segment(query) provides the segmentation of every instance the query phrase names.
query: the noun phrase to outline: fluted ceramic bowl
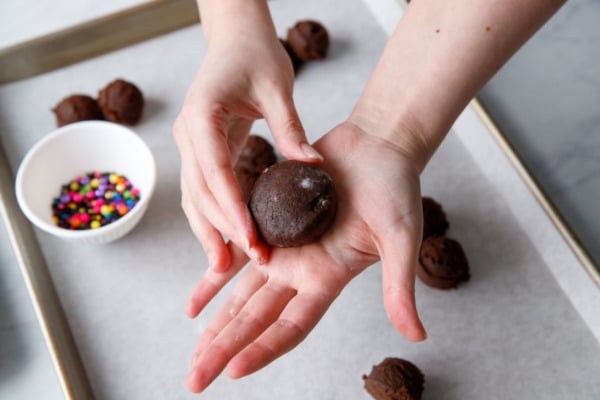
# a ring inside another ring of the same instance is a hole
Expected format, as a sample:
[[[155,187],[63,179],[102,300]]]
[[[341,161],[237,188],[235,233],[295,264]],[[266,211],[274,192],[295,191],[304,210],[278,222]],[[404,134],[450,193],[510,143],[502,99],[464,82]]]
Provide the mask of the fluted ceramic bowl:
[[[45,136],[29,150],[18,168],[15,186],[17,200],[22,211],[33,224],[42,230],[58,237],[79,243],[100,244],[111,242],[130,232],[142,218],[152,197],[156,182],[156,164],[151,151],[142,139],[130,129],[114,123],[102,121],[85,121],[67,125],[57,129]],[[129,212],[114,222],[95,229],[71,230],[57,226],[53,220],[51,204],[54,198],[59,197],[61,186],[69,182],[76,177],[92,171],[113,172],[127,177],[140,191],[140,200]]]

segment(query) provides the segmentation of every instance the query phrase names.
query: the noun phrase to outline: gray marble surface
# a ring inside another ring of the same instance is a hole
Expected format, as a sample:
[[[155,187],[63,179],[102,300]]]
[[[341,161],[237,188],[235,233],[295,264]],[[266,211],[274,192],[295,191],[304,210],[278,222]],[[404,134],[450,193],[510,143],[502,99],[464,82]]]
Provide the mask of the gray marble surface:
[[[581,399],[599,398],[600,347],[562,291],[544,261],[497,192],[497,185],[483,176],[459,139],[451,133],[423,175],[423,191],[439,199],[447,208],[452,225],[450,234],[463,242],[472,264],[473,280],[462,290],[442,293],[417,283],[418,305],[429,332],[429,341],[415,345],[404,340],[389,324],[381,304],[381,270],[377,264],[353,281],[344,291],[309,338],[303,344],[271,366],[250,377],[235,382],[221,376],[201,399],[368,399],[359,376],[387,355],[404,356],[422,367],[428,378],[424,399],[504,399],[508,398]],[[157,155],[160,184],[147,216],[129,236],[107,247],[77,248],[41,232],[37,232],[98,399],[191,399],[182,384],[196,338],[225,296],[220,296],[197,321],[188,321],[183,314],[185,299],[205,266],[205,257],[189,230],[178,202],[178,155],[170,135],[170,126],[205,47],[197,26],[108,55],[18,83],[0,87],[0,130],[14,169],[30,146],[54,124],[47,108],[65,93],[77,90],[94,93],[105,82],[122,73],[143,87],[150,101],[143,121],[136,129]],[[299,112],[313,140],[347,115],[386,38],[360,1],[313,1],[299,5],[291,1],[277,1],[271,6],[280,32],[300,17],[320,18],[335,34],[333,57],[323,63],[306,69],[299,75],[295,94]],[[0,245],[0,289],[9,288],[0,295],[1,337],[0,399],[38,398],[61,399],[55,378],[8,247]],[[169,66],[161,69],[163,79],[156,79],[156,68],[169,59]],[[269,134],[264,123],[257,123],[256,132]],[[464,197],[478,200],[465,205]]]
[[[600,266],[600,62],[600,3],[596,0],[574,0],[567,3],[499,72],[482,91],[480,96],[503,131],[533,174],[596,261]]]

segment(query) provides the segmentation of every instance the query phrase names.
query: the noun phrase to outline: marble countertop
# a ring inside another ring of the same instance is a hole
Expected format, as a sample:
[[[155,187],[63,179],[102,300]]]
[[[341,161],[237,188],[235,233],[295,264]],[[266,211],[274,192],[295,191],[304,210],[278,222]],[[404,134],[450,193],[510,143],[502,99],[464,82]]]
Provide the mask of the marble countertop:
[[[451,233],[464,242],[475,272],[467,290],[444,294],[417,284],[418,304],[430,333],[428,342],[414,346],[403,340],[388,324],[380,303],[380,269],[371,268],[345,290],[315,331],[300,348],[277,362],[276,366],[236,383],[221,377],[203,398],[263,398],[368,399],[358,377],[386,355],[403,355],[420,365],[429,377],[424,399],[566,398],[587,399],[600,395],[600,387],[595,380],[600,361],[598,344],[546,267],[546,261],[498,194],[492,180],[481,174],[458,136],[451,134],[423,175],[423,191],[443,201],[449,211],[453,229]],[[50,105],[60,93],[77,89],[90,92],[116,74],[130,73],[153,100],[138,130],[157,155],[161,183],[147,217],[131,235],[105,249],[95,249],[104,261],[85,261],[90,255],[44,234],[38,235],[98,398],[195,398],[185,392],[182,381],[196,337],[215,308],[193,323],[183,317],[184,300],[204,267],[204,256],[188,230],[178,202],[178,157],[169,132],[181,98],[199,62],[198,52],[183,45],[202,36],[197,26],[93,60],[0,88],[0,109],[3,144],[14,151],[10,156],[13,167],[42,133],[34,130],[52,124],[51,115],[42,113],[26,120],[10,114],[25,104]],[[585,20],[597,6],[594,1],[569,2],[553,22],[531,41],[482,93],[487,103],[507,112],[496,115],[504,128],[510,128],[512,142],[526,144],[520,152],[539,161],[538,168],[565,181],[565,192],[594,194],[582,197],[592,209],[598,196],[597,132],[600,125],[588,121],[590,130],[570,127],[578,132],[565,140],[558,131],[546,134],[543,146],[532,142],[540,136],[530,121],[517,113],[523,110],[505,99],[523,99],[516,80],[529,64],[520,58],[536,58],[537,50],[529,50],[561,43],[561,24],[577,25],[571,18]],[[321,3],[315,0],[296,10],[290,1],[276,1],[272,6],[279,31],[300,17],[321,18],[343,37],[331,61],[298,77],[298,109],[311,135],[317,135],[347,113],[360,89],[355,83],[366,78],[378,52],[373,43],[382,45],[386,37],[373,20],[359,18],[360,33],[369,36],[368,46],[346,22],[369,11],[357,0],[341,12],[335,0]],[[32,310],[6,240],[6,232],[0,228],[0,398],[14,399],[29,398],[58,399],[62,396]],[[89,11],[92,1],[63,0],[39,7],[28,18],[26,1],[0,4],[0,26],[11,26],[19,31],[14,40],[25,38],[20,26],[42,34],[63,24],[59,9],[77,3],[65,20],[69,23],[100,15],[125,3],[111,0]],[[526,108],[540,121],[552,118],[546,96],[531,94]],[[165,55],[155,50],[165,47],[177,68],[166,72],[165,81],[158,81],[150,68],[140,68],[140,59],[144,65],[160,65]],[[465,214],[463,201],[442,182],[455,180],[461,192],[482,198]],[[569,171],[558,173],[556,167],[543,169],[543,157],[553,159],[557,153],[573,155],[564,159]],[[327,107],[314,108],[319,91],[335,92],[333,84],[344,88]],[[578,96],[573,96],[564,115],[596,115],[587,104],[577,106]],[[572,51],[572,60],[589,57],[585,39],[562,49]],[[337,74],[336,80],[325,79],[340,68],[336,62],[357,67]],[[556,81],[566,86],[576,78],[567,74]],[[6,25],[2,19],[11,14],[20,16]],[[565,42],[582,33],[573,28]],[[274,392],[266,394],[257,389],[270,385]],[[257,123],[257,132],[267,133],[265,124]],[[591,71],[587,78],[591,86],[596,78]],[[72,79],[72,76],[90,76],[94,79]],[[324,347],[332,356],[322,357]],[[6,104],[8,95],[16,104]],[[452,162],[456,169],[443,168]],[[162,253],[168,247],[171,257]],[[548,130],[556,124],[545,123]]]
[[[579,0],[568,2],[499,72],[481,92],[480,97],[489,109],[504,133],[555,205],[600,267],[600,75],[597,70],[600,63],[600,29],[597,23],[600,19],[600,2],[593,0]]]

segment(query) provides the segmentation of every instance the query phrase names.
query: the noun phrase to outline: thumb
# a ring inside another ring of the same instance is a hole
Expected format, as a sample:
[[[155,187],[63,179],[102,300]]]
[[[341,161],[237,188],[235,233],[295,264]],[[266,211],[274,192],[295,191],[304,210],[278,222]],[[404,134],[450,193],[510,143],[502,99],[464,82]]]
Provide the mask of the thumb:
[[[279,150],[285,158],[314,163],[321,163],[324,157],[308,144],[306,136],[293,102],[292,97],[283,95],[283,96],[270,96],[268,103],[264,104],[264,110],[263,114]]]
[[[418,247],[420,242],[418,236],[407,230],[396,228],[391,232],[386,232],[380,251],[382,264],[383,286],[384,305],[389,318],[393,325],[408,339],[412,341],[421,341],[426,339],[427,335],[417,312],[414,293],[416,264],[418,260]]]

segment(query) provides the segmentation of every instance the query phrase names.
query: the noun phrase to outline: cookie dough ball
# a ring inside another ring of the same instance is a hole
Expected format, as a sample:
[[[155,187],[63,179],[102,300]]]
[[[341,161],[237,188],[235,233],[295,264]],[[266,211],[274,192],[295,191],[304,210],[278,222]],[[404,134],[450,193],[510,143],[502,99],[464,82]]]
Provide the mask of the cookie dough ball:
[[[60,127],[75,122],[87,120],[102,120],[104,119],[101,111],[95,99],[87,95],[75,94],[65,98],[58,103],[52,110],[55,114],[57,127]]]
[[[469,264],[461,245],[458,241],[442,236],[438,237],[429,237],[424,240],[421,246],[419,257],[419,262],[417,268],[417,275],[423,283],[433,288],[442,289],[449,289],[456,288],[460,283],[470,280],[470,275]]]
[[[288,41],[283,39],[280,39],[280,41],[288,55],[289,56],[293,66],[294,73],[297,73],[301,66],[302,66],[303,62],[300,58],[298,58],[292,49]]]
[[[373,367],[369,375],[363,375],[364,387],[375,400],[420,400],[424,387],[424,375],[414,364],[406,360],[398,358],[386,358],[379,364]]]
[[[250,199],[250,195],[253,188],[257,179],[260,174],[241,165],[236,165],[234,168],[234,176],[235,176],[241,191],[243,197],[244,203],[248,203]]]
[[[316,21],[308,20],[298,21],[293,27],[288,29],[287,40],[293,52],[300,60],[305,61],[322,59],[326,57],[329,46],[329,36],[327,31],[323,25]]]
[[[246,203],[249,201],[251,191],[257,179],[264,170],[275,163],[277,159],[273,146],[265,139],[257,135],[249,135],[249,136],[241,152],[237,162],[234,168],[234,173],[240,187]]]
[[[441,205],[432,198],[428,197],[422,197],[423,215],[423,238],[426,238],[430,236],[440,236],[444,235],[449,227],[449,223],[446,217],[446,215]]]
[[[117,79],[109,84],[99,92],[98,103],[105,118],[111,121],[127,125],[135,125],[140,119],[142,114],[144,103],[143,95],[139,88],[133,84],[122,79]]]
[[[272,165],[278,160],[273,147],[266,139],[258,135],[249,135],[243,148],[240,153],[237,164],[242,165],[259,173],[262,173],[264,169]]]
[[[314,165],[298,161],[287,160],[277,163],[267,169],[258,179],[252,191],[249,204],[250,210],[255,220],[259,232],[265,242],[276,247],[292,247],[304,245],[317,240],[324,234],[334,221],[337,209],[337,197],[333,181],[325,171]]]

